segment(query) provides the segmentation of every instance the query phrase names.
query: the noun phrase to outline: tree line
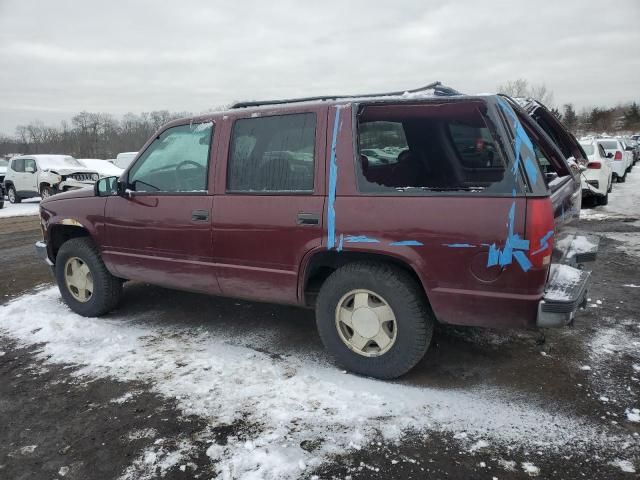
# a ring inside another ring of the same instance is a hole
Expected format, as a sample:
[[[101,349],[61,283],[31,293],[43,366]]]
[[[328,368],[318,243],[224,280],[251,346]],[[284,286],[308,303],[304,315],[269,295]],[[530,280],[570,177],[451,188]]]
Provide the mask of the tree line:
[[[139,150],[150,136],[161,126],[169,121],[191,115],[187,112],[172,112],[165,110],[161,110],[138,114],[128,113],[119,119],[105,113],[82,112],[74,116],[70,122],[64,121],[58,126],[49,126],[38,120],[17,127],[14,136],[0,136],[0,155],[15,153],[31,154],[44,153],[72,155],[77,158],[114,158],[119,152]],[[554,93],[543,84],[533,85],[524,79],[516,79],[499,86],[497,91],[516,97],[529,97],[537,99],[550,108],[556,116],[562,120],[568,129],[578,136],[590,133],[599,133],[640,132],[640,108],[636,102],[612,107],[599,107],[584,108],[577,113],[572,103],[565,103],[559,108],[554,105]]]
[[[120,119],[105,113],[82,112],[74,116],[70,122],[64,121],[58,126],[49,126],[40,121],[35,121],[17,127],[13,137],[0,136],[0,155],[15,153],[32,154],[44,153],[53,154],[68,154],[78,158],[96,158],[109,159],[124,151],[137,151],[160,126],[172,120],[191,115],[187,112],[170,112],[166,110],[160,110],[139,114],[127,113]]]
[[[554,105],[554,94],[544,84],[532,85],[525,79],[518,79],[504,83],[497,88],[499,92],[515,97],[528,97],[536,99],[548,107],[565,125],[571,132],[579,136],[592,133],[596,134],[607,133],[632,133],[640,132],[640,108],[636,102],[609,107],[596,106],[596,107],[584,108],[578,113],[572,103],[565,103],[559,108]]]

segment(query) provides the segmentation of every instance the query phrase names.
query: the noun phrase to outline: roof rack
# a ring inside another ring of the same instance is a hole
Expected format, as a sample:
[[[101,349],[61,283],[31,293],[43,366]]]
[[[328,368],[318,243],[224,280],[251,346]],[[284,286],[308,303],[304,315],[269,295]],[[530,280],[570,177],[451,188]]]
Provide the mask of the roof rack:
[[[443,85],[439,80],[425,86],[414,89],[391,92],[381,93],[350,95],[318,96],[296,98],[277,100],[251,101],[239,102],[232,105],[230,109],[235,109],[270,105],[274,105],[315,101],[324,101],[344,99],[355,98],[400,96],[406,93],[418,93],[427,90],[434,90],[434,95],[445,96],[461,95],[454,89]]]

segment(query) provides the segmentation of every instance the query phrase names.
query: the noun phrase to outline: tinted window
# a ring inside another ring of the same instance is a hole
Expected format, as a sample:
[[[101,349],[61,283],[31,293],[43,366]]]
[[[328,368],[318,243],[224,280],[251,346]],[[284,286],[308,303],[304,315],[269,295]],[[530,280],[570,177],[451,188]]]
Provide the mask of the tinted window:
[[[618,142],[616,141],[600,141],[599,143],[607,150],[614,150],[618,149]]]
[[[228,191],[243,192],[309,192],[313,190],[314,178],[314,153],[316,122],[316,115],[311,113],[252,118],[237,120],[234,124],[228,165],[227,186]]]
[[[129,175],[129,183],[134,190],[146,192],[198,192],[205,191],[207,187],[209,156],[213,127],[211,122],[197,124],[176,126],[165,130],[147,149],[132,168]]]
[[[593,144],[580,144],[587,155],[591,155],[595,152],[594,148]]]
[[[505,173],[505,160],[482,111],[484,104],[471,103],[467,105],[407,106],[365,106],[360,113],[358,126],[359,166],[358,185],[361,192],[387,192],[412,193],[424,191],[467,191],[471,192],[488,191],[502,193],[512,192],[514,185],[514,177]]]
[[[12,161],[12,170],[16,171],[17,172],[24,172],[25,170],[25,160],[23,159],[16,159]]]

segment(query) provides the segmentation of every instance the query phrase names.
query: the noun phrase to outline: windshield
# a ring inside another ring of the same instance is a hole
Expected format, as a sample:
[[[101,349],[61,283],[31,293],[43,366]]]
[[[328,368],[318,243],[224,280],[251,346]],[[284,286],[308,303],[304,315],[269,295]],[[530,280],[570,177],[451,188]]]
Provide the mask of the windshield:
[[[74,158],[70,156],[47,156],[45,157],[39,157],[38,162],[39,166],[44,169],[58,169],[83,167],[84,166]]]
[[[0,159],[0,167],[7,167],[8,165],[8,161],[3,159]]]
[[[580,144],[587,155],[592,155],[594,152],[594,148],[593,144],[588,144],[582,143]]]

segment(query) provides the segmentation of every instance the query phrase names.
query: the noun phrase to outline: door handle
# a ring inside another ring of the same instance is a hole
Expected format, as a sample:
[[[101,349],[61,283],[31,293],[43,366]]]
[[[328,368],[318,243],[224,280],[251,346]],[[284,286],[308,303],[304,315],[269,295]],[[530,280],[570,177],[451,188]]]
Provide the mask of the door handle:
[[[297,224],[300,225],[318,225],[319,223],[319,216],[318,214],[308,213],[299,213],[297,216]]]
[[[191,220],[194,221],[203,222],[207,222],[209,219],[209,212],[206,210],[194,210],[193,212],[192,210],[192,215]]]

